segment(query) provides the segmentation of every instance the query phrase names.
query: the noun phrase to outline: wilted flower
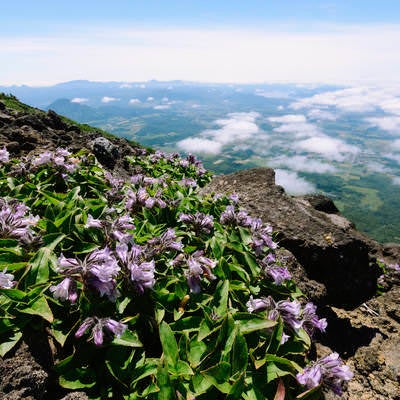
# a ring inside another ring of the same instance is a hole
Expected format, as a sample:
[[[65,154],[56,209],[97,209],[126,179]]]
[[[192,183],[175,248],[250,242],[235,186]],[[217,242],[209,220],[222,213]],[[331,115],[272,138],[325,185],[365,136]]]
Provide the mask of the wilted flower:
[[[297,374],[296,378],[299,383],[305,386],[309,389],[319,386],[321,383],[326,387],[332,390],[336,394],[341,395],[343,382],[352,379],[353,374],[348,366],[344,365],[338,354],[339,353],[333,353],[319,360],[304,368],[303,372]]]
[[[0,273],[0,288],[5,289],[11,289],[15,284],[14,279],[14,275],[12,274],[7,273],[7,269],[6,268],[1,272]]]
[[[77,291],[76,284],[75,280],[70,277],[65,277],[59,284],[54,286],[54,285],[49,288],[50,292],[52,292],[54,297],[54,298],[62,300],[68,300],[72,303],[75,303],[78,297]]]
[[[111,340],[112,336],[120,337],[124,332],[127,328],[127,325],[109,318],[88,317],[84,321],[75,333],[75,337],[78,338],[82,337],[88,329],[92,328],[92,333],[94,342],[96,346],[101,346],[104,341],[104,335],[107,335]]]
[[[302,313],[302,326],[311,336],[314,332],[316,328],[317,329],[324,333],[327,326],[327,322],[325,318],[319,319],[317,315],[316,316],[316,311],[317,307],[313,303],[309,302],[304,307]]]
[[[210,234],[214,226],[214,217],[200,212],[196,212],[195,214],[187,214],[181,213],[179,216],[178,221],[183,222],[192,227],[196,233],[202,233]]]
[[[40,217],[34,217],[30,214],[26,215],[29,209],[26,205],[15,200],[8,201],[0,197],[0,237],[11,238],[15,238],[20,240],[25,243],[30,243],[34,238],[34,233],[30,227],[36,225]]]
[[[139,245],[132,245],[130,250],[125,242],[116,246],[116,252],[123,265],[130,271],[130,277],[137,290],[140,294],[144,293],[145,288],[152,289],[155,283],[155,279],[154,275],[155,271],[155,264],[154,260],[146,261],[144,257],[145,257],[143,250]]]
[[[6,148],[7,147],[3,147],[3,149],[0,149],[0,162],[3,163],[8,163],[9,161],[9,153]]]

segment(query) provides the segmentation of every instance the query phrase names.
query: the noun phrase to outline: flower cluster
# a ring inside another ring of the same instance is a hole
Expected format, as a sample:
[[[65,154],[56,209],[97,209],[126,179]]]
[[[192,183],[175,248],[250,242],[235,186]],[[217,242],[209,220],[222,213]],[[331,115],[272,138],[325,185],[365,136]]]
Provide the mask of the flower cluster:
[[[319,360],[304,368],[303,372],[297,374],[296,378],[299,383],[307,387],[307,389],[311,389],[322,384],[333,391],[335,394],[342,395],[342,390],[343,382],[350,380],[353,376],[353,374],[348,366],[344,365],[338,354],[339,353],[333,353]]]
[[[214,269],[217,263],[204,256],[204,253],[201,249],[188,256],[183,254],[178,255],[172,262],[172,265],[176,266],[185,265],[189,268],[185,273],[190,290],[193,293],[200,293],[201,289],[201,285],[200,285],[202,277],[204,277],[208,280],[211,281],[216,279],[216,276],[212,273],[212,269]]]
[[[117,260],[112,254],[110,249],[106,247],[100,250],[98,249],[86,256],[83,261],[75,258],[66,258],[62,253],[58,260],[58,272],[68,277],[57,285],[50,288],[53,293],[54,297],[64,300],[76,301],[77,297],[75,280],[78,279],[82,280],[84,284],[98,291],[101,297],[105,295],[113,302],[118,297],[119,293],[116,287],[116,278],[120,270]]]
[[[259,262],[262,267],[264,272],[266,276],[273,280],[275,285],[280,285],[284,282],[292,279],[292,276],[286,267],[281,266],[276,264],[276,257],[274,253],[269,253]]]
[[[307,303],[302,310],[300,302],[296,300],[291,301],[285,300],[281,300],[276,303],[271,296],[255,299],[251,295],[250,298],[246,305],[249,312],[268,311],[267,318],[271,320],[277,320],[280,316],[285,324],[286,324],[295,331],[301,328],[305,329],[310,335],[317,329],[324,332],[327,326],[327,322],[325,318],[319,319],[316,313],[316,306],[312,303]]]
[[[155,283],[155,279],[154,275],[155,271],[155,262],[152,258],[149,262],[146,258],[146,252],[142,247],[134,244],[130,249],[126,243],[124,243],[117,245],[116,252],[121,262],[130,272],[130,278],[139,294],[143,294],[146,288],[152,289]]]
[[[34,239],[35,233],[32,231],[31,227],[36,225],[39,220],[38,216],[34,217],[30,214],[26,215],[29,209],[26,205],[15,200],[7,200],[3,198],[0,198],[0,237],[7,238],[15,238],[24,243],[31,243]]]
[[[126,243],[132,240],[133,237],[131,233],[127,232],[127,231],[135,229],[132,218],[128,215],[123,215],[114,220],[109,214],[105,220],[94,219],[89,213],[85,227],[88,228],[98,228],[103,230],[105,234],[107,242],[111,237],[120,242]]]
[[[105,334],[110,340],[113,334],[117,337],[121,336],[127,328],[127,325],[109,318],[88,317],[84,321],[80,326],[76,332],[74,337],[78,338],[82,337],[88,329],[92,328],[92,332],[93,340],[96,346],[100,346],[103,344]]]
[[[277,243],[273,241],[271,236],[272,232],[272,227],[268,225],[264,225],[260,218],[254,218],[251,224],[252,240],[253,238],[252,246],[256,255],[258,256],[261,255],[266,247],[273,250],[277,249]]]
[[[145,187],[140,187],[137,191],[129,190],[126,196],[127,197],[126,201],[125,206],[127,210],[134,210],[139,209],[143,207],[150,209],[154,207],[165,208],[167,205],[165,201],[161,197],[161,191],[159,190],[154,196],[150,196],[148,192]]]
[[[191,227],[197,233],[204,233],[209,234],[212,232],[214,225],[214,217],[200,212],[196,212],[195,214],[189,214],[181,213],[179,216],[178,221],[182,222]]]
[[[77,158],[71,157],[71,153],[65,149],[59,148],[54,151],[46,151],[32,159],[31,164],[31,168],[36,168],[43,165],[50,165],[60,169],[65,172],[72,173],[77,170],[79,160]]]
[[[246,227],[250,227],[252,223],[252,219],[247,213],[247,212],[242,210],[238,212],[236,212],[235,207],[234,205],[228,205],[225,210],[221,213],[220,219],[220,223],[224,225],[239,226]]]
[[[168,228],[166,232],[159,236],[151,239],[147,242],[147,248],[146,250],[149,257],[159,254],[165,251],[170,250],[181,251],[183,248],[183,244],[177,241],[176,233],[173,228]]]

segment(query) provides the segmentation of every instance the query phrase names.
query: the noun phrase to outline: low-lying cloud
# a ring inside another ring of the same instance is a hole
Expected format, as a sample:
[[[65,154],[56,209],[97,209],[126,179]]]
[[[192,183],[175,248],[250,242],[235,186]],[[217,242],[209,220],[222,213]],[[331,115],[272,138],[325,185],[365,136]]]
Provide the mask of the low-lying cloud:
[[[120,99],[118,98],[106,96],[104,96],[101,100],[102,103],[107,103],[119,101]]]
[[[198,152],[213,154],[219,154],[222,150],[223,146],[234,143],[239,143],[250,139],[262,132],[256,122],[256,119],[260,117],[260,114],[256,112],[242,112],[238,113],[230,113],[226,118],[215,120],[214,123],[220,127],[216,129],[208,129],[201,132],[197,138],[189,138],[178,142],[177,145],[185,151]],[[197,146],[200,144],[201,146],[201,152]]]
[[[296,172],[289,171],[281,169],[277,169],[275,172],[275,183],[283,187],[289,194],[296,195],[300,195],[305,194],[312,193],[316,191],[316,187],[314,185],[298,175]]]
[[[296,155],[294,156],[283,156],[273,159],[268,163],[270,167],[279,168],[287,168],[293,171],[299,171],[313,173],[332,173],[336,172],[336,168],[332,165],[316,160],[310,158],[305,156]]]
[[[385,116],[383,117],[378,117],[368,118],[365,120],[371,124],[371,126],[372,126],[380,128],[382,130],[389,132],[389,133],[400,134],[400,116]]]
[[[78,97],[71,99],[70,103],[76,103],[80,104],[88,102],[90,100],[87,98],[83,98]]]

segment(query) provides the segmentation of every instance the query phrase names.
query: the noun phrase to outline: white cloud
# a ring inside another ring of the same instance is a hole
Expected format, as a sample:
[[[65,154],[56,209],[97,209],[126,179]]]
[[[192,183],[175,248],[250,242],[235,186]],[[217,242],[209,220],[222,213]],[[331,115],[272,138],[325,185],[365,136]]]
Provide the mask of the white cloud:
[[[296,114],[291,114],[278,117],[271,117],[267,119],[271,122],[278,123],[282,123],[282,125],[273,129],[274,132],[294,134],[296,138],[312,137],[318,135],[322,134],[318,127],[312,124],[308,123],[306,118],[304,115]]]
[[[336,171],[336,168],[332,165],[304,156],[297,155],[295,156],[282,156],[278,158],[272,159],[268,164],[272,167],[277,168],[275,167],[287,168],[293,171],[299,171],[313,173],[332,173]]]
[[[315,120],[320,120],[335,121],[337,118],[337,116],[330,112],[325,110],[317,109],[311,109],[307,114],[308,118]]]
[[[369,162],[366,166],[369,171],[374,172],[387,174],[388,173],[392,173],[392,170],[389,168],[377,162]]]
[[[169,109],[170,107],[170,105],[157,105],[152,108],[155,110],[162,110]]]
[[[399,134],[400,132],[400,116],[386,116],[382,117],[378,117],[368,118],[365,120],[370,123],[373,126],[375,126],[385,131],[392,133]]]
[[[400,177],[392,177],[392,183],[395,185],[400,185]]]
[[[317,94],[311,97],[305,98],[292,103],[290,107],[295,110],[303,108],[322,107],[334,107],[346,112],[370,112],[379,109],[388,113],[400,114],[400,87],[397,83],[390,85],[353,87],[334,91],[329,91]]]
[[[355,146],[349,145],[338,139],[332,138],[328,136],[316,136],[298,142],[293,145],[302,150],[309,152],[318,154],[330,160],[343,161],[350,155],[356,155],[360,150]]]
[[[129,100],[129,104],[137,104],[141,103],[140,99],[134,98]]]
[[[127,89],[132,88],[132,85],[127,83],[123,83],[118,87],[123,89],[125,88]]]
[[[163,97],[161,101],[164,102],[169,102],[169,98],[167,97]]]
[[[118,101],[121,99],[113,97],[105,96],[101,99],[102,104],[103,103],[108,103]]]
[[[220,127],[216,129],[208,129],[201,132],[198,138],[190,138],[193,139],[199,139],[199,142],[194,141],[186,142],[186,139],[177,143],[179,147],[183,141],[187,147],[187,143],[195,146],[189,151],[197,152],[195,145],[198,143],[216,143],[212,147],[212,154],[216,154],[216,151],[221,152],[223,145],[245,141],[253,138],[262,132],[259,128],[255,121],[260,117],[260,114],[256,112],[241,112],[237,113],[232,113],[228,114],[227,118],[215,120],[214,123]]]
[[[150,97],[147,97],[146,101],[150,102],[154,101],[154,97],[148,96]]]
[[[213,140],[195,137],[193,138],[188,138],[178,142],[177,145],[183,150],[187,152],[199,153],[210,154],[219,154],[222,149],[222,143]]]
[[[209,82],[340,82],[383,80],[394,81],[399,80],[400,52],[395,51],[400,40],[400,26],[383,24],[314,26],[308,31],[290,30],[287,25],[251,28],[243,27],[235,29],[223,28],[150,28],[96,24],[90,24],[62,27],[48,35],[39,36],[21,32],[14,36],[3,35],[0,39],[0,53],[8,63],[0,63],[0,74],[3,84],[40,84],[88,78],[99,81],[108,81],[117,78],[129,82],[134,75],[137,80],[146,81],[151,79],[166,80],[176,79]],[[13,64],[20,68],[8,68]]]
[[[284,110],[284,106],[281,105],[277,107],[277,110],[282,111],[280,110]]]
[[[391,145],[392,150],[398,151],[396,150],[399,150],[400,152],[400,139],[396,139]]]
[[[314,185],[303,178],[299,177],[297,173],[281,169],[277,169],[275,172],[275,180],[277,184],[283,187],[290,194],[295,195],[299,195],[311,193],[317,191]]]
[[[89,99],[87,98],[83,98],[78,97],[71,99],[71,101],[69,102],[73,103],[77,103],[79,104],[84,103],[89,101]]]
[[[387,154],[383,154],[383,157],[397,162],[399,165],[400,163],[400,154],[388,153]]]

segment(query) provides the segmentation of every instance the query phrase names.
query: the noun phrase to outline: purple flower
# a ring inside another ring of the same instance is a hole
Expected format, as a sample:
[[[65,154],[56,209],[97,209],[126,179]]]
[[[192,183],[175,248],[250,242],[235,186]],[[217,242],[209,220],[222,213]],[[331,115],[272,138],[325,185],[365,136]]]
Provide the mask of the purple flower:
[[[106,318],[88,317],[84,321],[75,333],[75,337],[78,338],[82,337],[88,329],[92,328],[92,334],[94,342],[97,347],[103,345],[105,333],[110,339],[113,336],[120,337],[128,327],[124,324],[114,320],[110,318]]]
[[[15,284],[14,279],[14,275],[12,274],[7,273],[7,269],[6,268],[1,272],[0,273],[0,288],[5,289],[11,289]]]
[[[235,204],[237,204],[239,201],[239,197],[237,193],[232,193],[229,197],[228,196],[229,200]]]
[[[85,228],[103,228],[103,221],[102,221],[98,219],[94,219],[91,214],[88,214],[87,220],[85,226]]]
[[[236,226],[249,227],[252,225],[252,218],[244,211],[243,210],[236,213],[234,205],[228,205],[225,210],[221,213],[220,222],[221,224],[226,225]]]
[[[301,306],[299,302],[295,300],[293,301],[282,300],[277,302],[275,302],[271,296],[265,297],[258,299],[254,299],[251,295],[249,300],[246,304],[249,313],[267,310],[268,312],[268,319],[273,320],[277,320],[280,316],[285,323],[295,330],[301,328],[302,324],[299,320],[300,315],[301,311]]]
[[[200,286],[201,278],[204,277],[210,281],[217,279],[215,275],[212,273],[212,269],[216,266],[217,263],[204,256],[204,251],[197,251],[188,257],[186,261],[188,269],[185,273],[190,290],[193,293],[199,293],[201,290],[201,284]]]
[[[388,264],[387,267],[388,269],[398,272],[400,272],[400,265],[398,264]]]
[[[15,238],[25,243],[31,243],[34,239],[34,233],[30,228],[38,223],[39,217],[34,217],[30,214],[26,215],[29,209],[25,204],[17,202],[16,200],[12,200],[8,201],[4,199],[0,198],[0,237]]]
[[[256,218],[252,220],[251,226],[252,238],[253,241],[252,246],[256,254],[257,255],[261,255],[266,247],[273,250],[277,248],[277,244],[273,241],[270,235],[272,234],[272,227],[268,225],[263,225],[261,219]]]
[[[190,187],[194,188],[197,187],[197,182],[192,178],[183,178],[182,180],[178,182],[179,184],[180,185],[184,187]]]
[[[67,277],[62,280],[59,284],[55,286],[51,286],[49,289],[53,294],[54,298],[62,300],[68,300],[72,303],[76,302],[78,296],[76,288],[76,284],[75,280],[69,277]]]
[[[150,239],[147,243],[146,252],[150,258],[153,256],[167,250],[171,250],[182,251],[183,247],[182,243],[177,241],[177,238],[175,232],[172,228],[168,228],[166,232],[164,232],[161,236]]]
[[[309,389],[319,386],[321,383],[326,387],[332,390],[335,394],[340,395],[342,394],[342,388],[343,382],[352,379],[353,374],[348,366],[344,365],[338,354],[339,353],[333,353],[319,360],[304,368],[303,372],[298,373],[296,377],[299,383],[305,386]]]
[[[275,285],[280,285],[285,281],[290,280],[292,277],[290,273],[287,269],[288,268],[278,266],[274,266],[266,269],[265,272],[269,277],[271,277],[274,282]]]
[[[71,157],[71,153],[65,149],[59,148],[54,152],[46,151],[42,153],[36,157],[31,161],[31,166],[35,168],[44,165],[51,165],[55,167],[61,168],[63,171],[72,172],[76,170],[79,160],[75,158]]]
[[[195,214],[187,214],[181,213],[179,216],[178,221],[183,222],[188,225],[192,227],[196,233],[202,233],[210,234],[214,226],[214,217],[200,212],[196,212]]]
[[[116,281],[115,279],[119,272],[120,268],[117,261],[108,248],[105,248],[101,250],[97,249],[85,257],[84,261],[73,258],[65,258],[62,253],[58,259],[58,266],[57,270],[64,275],[70,276],[79,274],[88,286],[93,288],[99,292],[100,296],[106,295],[113,302],[119,294],[118,290],[116,288]]]
[[[9,153],[6,148],[7,147],[3,147],[3,149],[0,149],[0,162],[3,163],[8,163],[9,161]]]
[[[314,332],[316,328],[322,332],[325,332],[327,326],[327,322],[325,318],[319,319],[316,313],[316,307],[313,303],[309,302],[304,306],[302,314],[302,326],[311,336]]]
[[[136,288],[139,293],[143,295],[145,288],[151,289],[154,287],[155,281],[155,264],[154,260],[149,261],[145,261],[143,249],[137,245],[133,245],[129,251],[127,244],[124,243],[116,246],[116,252],[123,265],[130,271],[130,277]]]
[[[137,209],[143,207],[149,208],[150,209],[156,206],[160,208],[165,208],[166,204],[164,200],[161,199],[161,191],[158,191],[152,198],[144,187],[140,187],[137,191],[129,190],[127,193],[127,199],[125,205],[127,210]]]

